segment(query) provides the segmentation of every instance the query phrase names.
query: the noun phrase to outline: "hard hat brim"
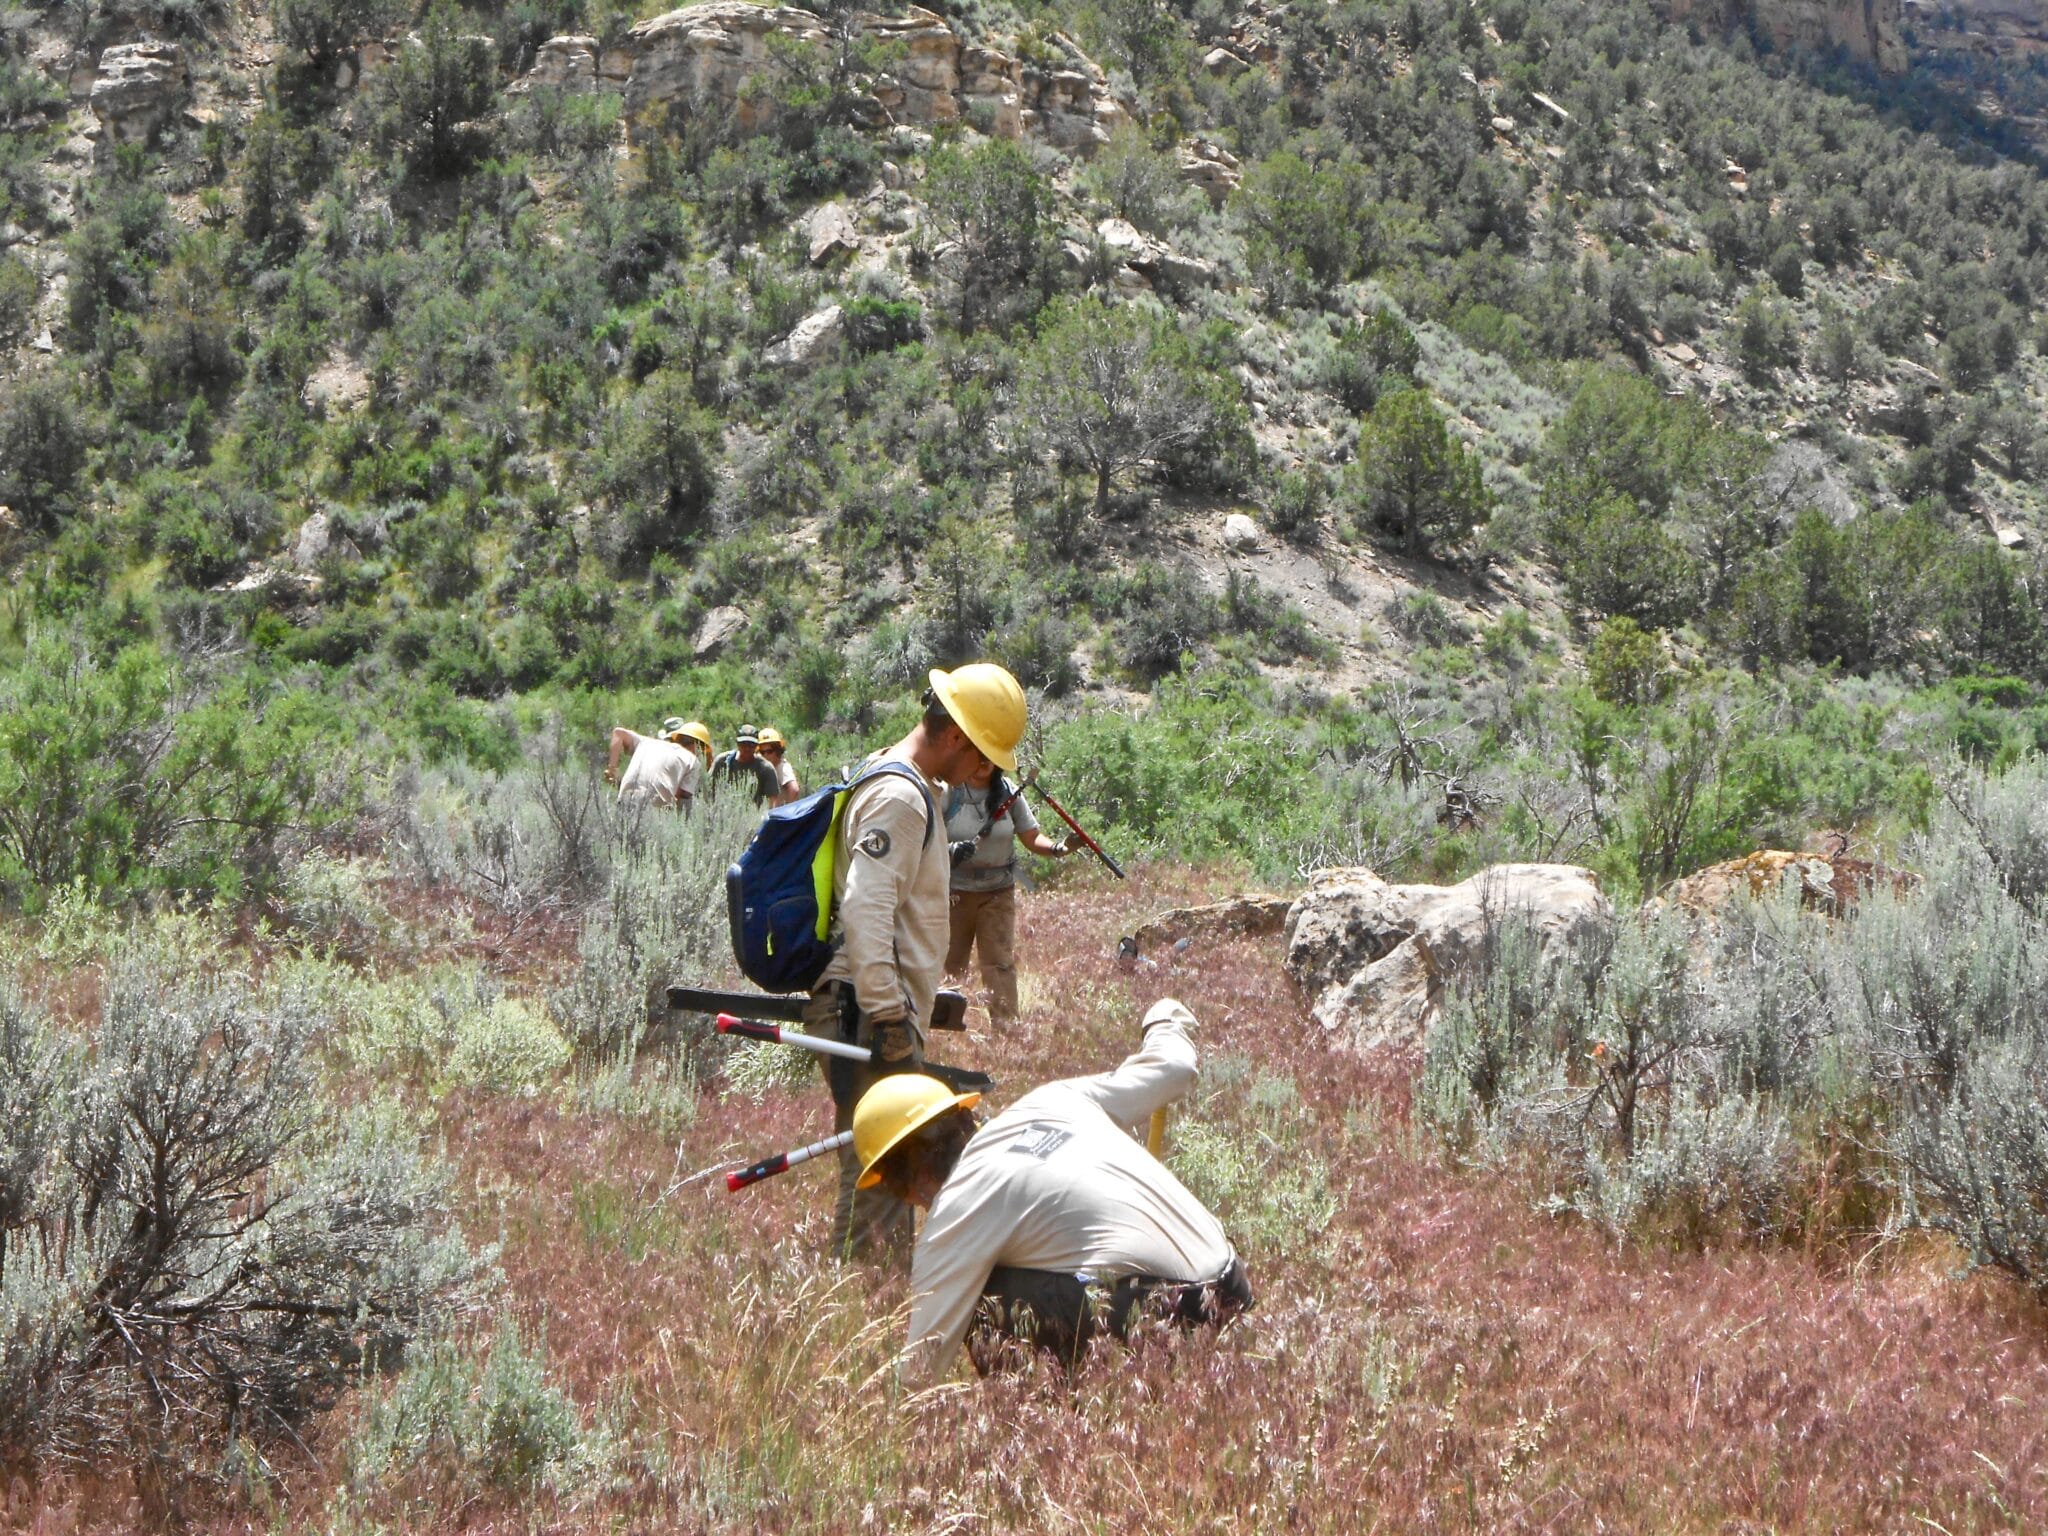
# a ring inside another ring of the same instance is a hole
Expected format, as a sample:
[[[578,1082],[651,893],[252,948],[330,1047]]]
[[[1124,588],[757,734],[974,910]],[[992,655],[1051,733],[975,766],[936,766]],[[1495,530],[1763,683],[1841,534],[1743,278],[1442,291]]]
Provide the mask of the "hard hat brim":
[[[956,694],[950,674],[941,670],[933,669],[928,672],[928,682],[954,722],[981,753],[1006,772],[1017,772],[1017,760],[1014,747],[1000,750],[988,739],[983,736],[963,718],[963,712],[956,704]]]
[[[898,1145],[925,1125],[942,1115],[957,1109],[971,1109],[978,1105],[982,1096],[978,1091],[956,1094],[950,1102],[932,1104],[908,1119],[866,1163],[855,1185],[860,1189],[873,1188],[882,1182],[878,1167]]]

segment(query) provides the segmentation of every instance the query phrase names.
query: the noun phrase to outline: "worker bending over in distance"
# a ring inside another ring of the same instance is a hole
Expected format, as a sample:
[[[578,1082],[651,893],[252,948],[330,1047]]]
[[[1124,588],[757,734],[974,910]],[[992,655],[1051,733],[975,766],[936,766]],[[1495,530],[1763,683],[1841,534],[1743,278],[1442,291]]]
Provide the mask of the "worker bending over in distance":
[[[643,736],[621,725],[611,732],[605,782],[619,785],[619,803],[623,806],[651,804],[669,809],[688,810],[701,789],[705,760],[709,757],[711,738],[704,723],[672,717],[664,722],[659,736]],[[618,773],[622,755],[628,758],[623,780]]]
[[[1120,1338],[1147,1318],[1185,1329],[1221,1325],[1253,1305],[1248,1275],[1215,1217],[1144,1147],[1136,1128],[1187,1090],[1197,1075],[1193,1014],[1169,998],[1147,1011],[1140,1048],[1113,1071],[1043,1085],[983,1126],[973,1113],[979,1094],[956,1094],[922,1073],[882,1078],[863,1095],[852,1123],[863,1187],[878,1186],[929,1213],[913,1250],[909,1334],[901,1364],[904,1381],[919,1386],[943,1370],[964,1341],[984,1374],[1001,1359],[1011,1339],[1036,1344],[1070,1365],[1101,1330]]]

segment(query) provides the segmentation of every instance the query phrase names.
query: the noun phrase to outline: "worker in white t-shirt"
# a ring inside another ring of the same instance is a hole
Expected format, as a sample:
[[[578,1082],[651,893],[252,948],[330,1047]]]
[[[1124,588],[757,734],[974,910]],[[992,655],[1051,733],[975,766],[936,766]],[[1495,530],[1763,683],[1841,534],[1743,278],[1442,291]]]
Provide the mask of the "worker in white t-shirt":
[[[1146,1013],[1141,1047],[1112,1072],[1047,1083],[983,1126],[972,1113],[980,1095],[956,1093],[922,1073],[884,1077],[863,1095],[852,1123],[863,1188],[876,1185],[929,1212],[913,1251],[908,1344],[901,1363],[906,1380],[918,1384],[943,1370],[964,1341],[983,1371],[1000,1358],[1009,1340],[1026,1340],[1071,1363],[1097,1332],[1121,1337],[1146,1318],[1189,1329],[1226,1322],[1253,1304],[1248,1275],[1218,1221],[1146,1147],[1135,1129],[1189,1088],[1197,1073],[1193,1014],[1168,998]]]
[[[698,793],[712,742],[706,725],[673,717],[664,722],[660,736],[644,736],[625,727],[615,727],[611,735],[605,781],[619,785],[619,802],[622,806],[651,804],[677,810],[688,809]],[[622,779],[618,771],[622,755],[629,759]]]

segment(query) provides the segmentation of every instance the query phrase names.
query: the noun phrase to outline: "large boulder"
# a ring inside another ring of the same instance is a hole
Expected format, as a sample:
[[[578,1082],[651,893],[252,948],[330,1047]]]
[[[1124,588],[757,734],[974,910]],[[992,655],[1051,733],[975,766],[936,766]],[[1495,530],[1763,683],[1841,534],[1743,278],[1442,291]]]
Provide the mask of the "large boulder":
[[[1285,926],[1287,970],[1308,1000],[1317,1023],[1355,1049],[1419,1041],[1440,1009],[1444,988],[1477,956],[1491,926],[1516,918],[1532,924],[1547,959],[1562,959],[1605,933],[1612,925],[1612,909],[1589,870],[1570,865],[1510,864],[1491,867],[1454,886],[1395,885],[1366,869],[1338,869],[1320,873],[1290,911]]]
[[[102,53],[89,95],[89,104],[111,143],[144,144],[174,116],[185,98],[189,74],[179,46],[169,42],[146,41],[109,47]]]
[[[824,306],[799,322],[790,333],[763,353],[763,361],[774,366],[803,369],[817,361],[824,351],[838,339],[843,329],[843,312],[841,306],[835,303]]]
[[[693,658],[702,662],[714,660],[749,626],[749,617],[744,610],[734,606],[727,605],[713,608],[701,622],[693,642]]]

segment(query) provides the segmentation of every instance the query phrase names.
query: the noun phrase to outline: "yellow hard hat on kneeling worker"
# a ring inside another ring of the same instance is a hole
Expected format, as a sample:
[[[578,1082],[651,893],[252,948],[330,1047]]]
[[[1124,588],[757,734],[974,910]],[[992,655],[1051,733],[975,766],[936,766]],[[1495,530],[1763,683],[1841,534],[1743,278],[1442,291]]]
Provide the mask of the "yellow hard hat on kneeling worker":
[[[947,671],[933,670],[928,674],[931,688],[952,719],[981,753],[1007,772],[1016,772],[1016,750],[1027,725],[1027,705],[1022,687],[1008,670],[994,663],[976,662]]]
[[[881,1078],[858,1100],[853,1119],[854,1149],[862,1165],[858,1188],[872,1188],[882,1181],[876,1166],[898,1145],[924,1125],[955,1108],[971,1109],[981,1101],[979,1092],[957,1093],[933,1077],[917,1073],[898,1073]]]

